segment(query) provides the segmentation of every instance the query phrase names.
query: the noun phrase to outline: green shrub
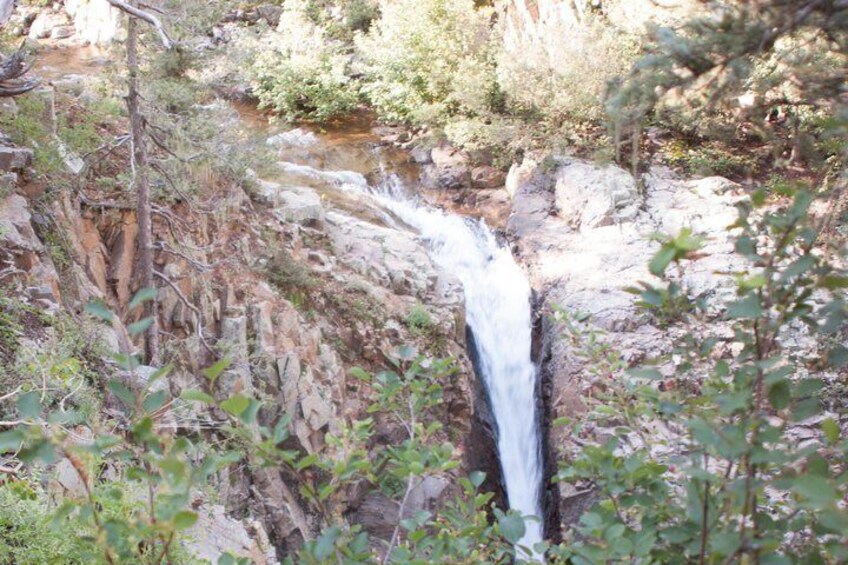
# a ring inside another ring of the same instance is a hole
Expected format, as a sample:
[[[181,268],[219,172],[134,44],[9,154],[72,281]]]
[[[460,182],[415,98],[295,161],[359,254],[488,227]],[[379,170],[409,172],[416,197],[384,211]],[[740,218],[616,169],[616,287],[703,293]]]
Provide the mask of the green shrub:
[[[561,463],[558,480],[573,484],[593,484],[596,502],[567,533],[565,543],[553,550],[557,563],[840,563],[848,559],[848,512],[841,503],[846,497],[845,465],[848,445],[837,418],[822,412],[822,401],[834,395],[818,371],[839,370],[848,363],[848,350],[839,341],[848,312],[845,307],[846,272],[826,262],[815,245],[818,234],[812,227],[807,213],[813,198],[806,190],[794,190],[779,209],[764,208],[765,190],[739,205],[736,250],[746,263],[736,273],[737,297],[721,307],[735,347],[723,351],[716,345],[726,340],[717,326],[692,323],[677,341],[672,355],[608,379],[593,412],[573,425],[573,437],[594,438],[569,461]],[[686,233],[666,240],[649,265],[652,273],[661,277],[672,264],[684,269],[701,242]],[[821,352],[813,368],[784,349],[782,336],[800,321],[820,338]],[[591,436],[591,429],[609,430],[605,437]],[[810,433],[801,442],[796,434],[801,426]]]
[[[497,89],[490,46],[489,9],[475,7],[473,0],[401,0],[385,5],[380,19],[373,23],[368,34],[357,36],[356,43],[365,79],[364,91],[382,118],[418,124],[443,125],[455,116],[471,116],[487,114],[497,103]]]
[[[345,53],[341,44],[329,39],[324,29],[312,21],[305,12],[306,6],[302,0],[286,0],[279,29],[266,35],[256,53],[256,57],[250,69],[251,84],[260,101],[260,107],[271,109],[287,120],[305,120],[325,122],[342,117],[355,109],[359,101],[358,85],[346,74],[350,57]]]
[[[427,335],[433,324],[432,319],[427,309],[422,304],[415,304],[410,310],[407,315],[405,322],[408,328],[413,335],[418,336]]]
[[[51,508],[46,497],[37,486],[33,486],[23,481],[10,481],[5,483],[0,483],[0,563],[22,565],[68,565],[89,562],[72,528],[66,522],[53,520],[55,508]]]
[[[605,23],[594,15],[578,25],[553,24],[551,29],[544,28],[543,37],[518,38],[519,44],[503,50],[498,57],[498,80],[514,110],[535,110],[545,119],[557,121],[579,121],[600,122],[604,117],[604,97],[608,82],[626,71],[632,63],[637,53],[635,38]]]
[[[368,32],[371,26],[372,22],[380,16],[380,12],[379,5],[372,0],[349,0],[346,6],[345,25],[350,31]]]

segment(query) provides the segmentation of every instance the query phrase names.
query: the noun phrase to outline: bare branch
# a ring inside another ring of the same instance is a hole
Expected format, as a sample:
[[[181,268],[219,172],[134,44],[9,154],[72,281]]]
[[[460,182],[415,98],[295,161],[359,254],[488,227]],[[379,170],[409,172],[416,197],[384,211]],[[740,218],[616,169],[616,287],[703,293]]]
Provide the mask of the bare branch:
[[[155,28],[165,49],[170,50],[174,44],[167,34],[162,23],[157,17],[152,14],[139,9],[121,0],[106,0],[113,6],[121,10],[131,16],[143,20]]]

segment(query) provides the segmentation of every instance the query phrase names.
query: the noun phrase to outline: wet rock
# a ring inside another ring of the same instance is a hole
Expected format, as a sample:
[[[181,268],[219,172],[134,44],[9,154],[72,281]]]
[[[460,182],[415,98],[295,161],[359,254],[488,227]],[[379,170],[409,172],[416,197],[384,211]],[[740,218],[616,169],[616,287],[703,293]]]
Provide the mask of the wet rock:
[[[270,146],[281,148],[287,148],[291,147],[298,148],[305,148],[315,145],[318,141],[317,136],[313,133],[302,128],[297,128],[269,137],[266,142]]]
[[[466,153],[456,148],[448,146],[440,146],[432,149],[431,153],[433,174],[437,182],[441,187],[451,189],[469,186],[471,182],[471,174],[470,159]]]
[[[504,186],[506,178],[506,174],[492,166],[480,166],[471,169],[471,182],[473,187],[484,189],[492,189]]]
[[[426,165],[432,163],[431,150],[428,146],[421,144],[417,144],[409,152],[412,161],[420,165]]]

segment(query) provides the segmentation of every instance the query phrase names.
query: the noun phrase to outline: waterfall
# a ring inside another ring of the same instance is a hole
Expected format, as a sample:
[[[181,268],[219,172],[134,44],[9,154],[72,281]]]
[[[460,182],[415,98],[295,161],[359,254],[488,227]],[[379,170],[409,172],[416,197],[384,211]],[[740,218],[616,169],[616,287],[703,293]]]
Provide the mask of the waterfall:
[[[519,544],[530,547],[543,539],[542,514],[539,500],[542,477],[541,453],[538,433],[535,397],[536,368],[531,360],[531,310],[529,282],[508,248],[498,243],[494,234],[483,221],[476,221],[419,204],[405,194],[396,176],[390,176],[381,188],[371,193],[380,205],[392,212],[402,221],[417,230],[428,246],[432,257],[442,268],[458,277],[464,288],[467,321],[474,336],[483,380],[487,388],[497,426],[499,454],[509,505],[523,515],[537,518],[525,521],[527,531]]]

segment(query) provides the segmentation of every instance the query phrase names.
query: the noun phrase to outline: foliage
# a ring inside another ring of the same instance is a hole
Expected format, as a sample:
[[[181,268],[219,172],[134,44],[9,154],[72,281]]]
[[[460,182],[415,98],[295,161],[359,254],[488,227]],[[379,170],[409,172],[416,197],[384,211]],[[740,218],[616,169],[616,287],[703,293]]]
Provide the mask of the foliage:
[[[638,133],[647,120],[653,119],[704,139],[768,141],[773,149],[776,164],[792,164],[806,160],[819,164],[832,157],[840,157],[845,145],[830,143],[845,127],[845,105],[840,93],[843,87],[842,76],[848,54],[846,38],[848,7],[841,3],[808,1],[769,0],[755,3],[736,1],[714,7],[704,16],[692,20],[680,29],[655,28],[649,51],[611,93],[607,101],[609,115],[615,124],[618,137]],[[826,128],[814,128],[814,124],[828,123]]]
[[[327,122],[350,113],[360,101],[357,86],[347,74],[349,56],[345,53],[341,44],[327,37],[324,29],[311,20],[306,12],[307,3],[302,0],[286,0],[280,24],[276,31],[267,34],[250,69],[252,87],[259,99],[261,107],[272,109],[286,120],[307,120],[319,122]]]
[[[420,304],[415,304],[408,312],[405,322],[411,333],[417,336],[426,335],[433,323],[431,316],[425,307]]]
[[[230,362],[225,359],[203,371],[207,384],[201,389],[184,389],[179,400],[209,407],[226,416],[227,424],[214,431],[223,450],[215,451],[188,434],[175,435],[158,424],[174,402],[159,384],[167,375],[167,366],[142,382],[120,377],[107,382],[108,395],[120,410],[123,425],[96,428],[93,443],[75,443],[68,429],[81,420],[75,411],[43,405],[37,392],[24,390],[14,394],[16,422],[2,424],[7,430],[0,433],[0,450],[30,466],[67,460],[83,485],[80,497],[63,496],[59,507],[49,512],[51,522],[67,533],[62,539],[89,563],[183,563],[188,558],[181,553],[179,539],[199,518],[192,506],[193,495],[218,471],[245,458],[251,467],[283,469],[298,477],[300,499],[286,489],[286,504],[298,506],[303,500],[320,520],[320,531],[297,552],[298,563],[374,563],[449,562],[453,563],[510,562],[516,554],[513,545],[523,534],[522,518],[495,509],[495,521],[490,519],[492,495],[478,492],[485,476],[481,472],[460,480],[461,492],[437,514],[405,512],[411,495],[425,477],[447,474],[459,465],[453,446],[447,441],[439,416],[443,410],[443,384],[456,370],[452,360],[432,360],[420,356],[406,346],[389,359],[390,368],[373,375],[355,367],[350,374],[375,392],[367,419],[341,424],[339,432],[326,434],[326,449],[312,455],[293,447],[289,440],[291,416],[280,413],[275,403],[264,407],[260,400],[238,393],[215,400],[216,389]],[[371,540],[361,527],[337,520],[351,491],[364,485],[377,489],[399,505],[399,519],[389,540]],[[393,422],[404,438],[390,445],[374,444],[374,417]],[[25,522],[13,530],[20,547],[28,551],[41,532]],[[139,366],[136,357],[118,354],[115,358],[127,375],[133,375]],[[91,303],[87,311],[108,322],[115,316],[101,303]],[[137,308],[156,294],[142,290],[129,305]],[[143,332],[147,324],[144,320],[128,328],[133,335]],[[235,562],[236,556],[224,555],[218,563]],[[108,465],[112,476],[106,481],[100,471]],[[49,552],[55,543],[43,546]]]
[[[749,265],[737,273],[737,299],[726,306],[725,316],[740,347],[723,354],[716,347],[722,339],[711,326],[684,335],[675,347],[676,371],[670,378],[667,364],[633,369],[615,388],[589,420],[613,430],[610,438],[584,448],[573,461],[560,466],[559,481],[592,481],[597,501],[553,554],[574,563],[625,561],[640,563],[811,562],[840,562],[846,559],[848,512],[837,503],[846,497],[845,464],[848,446],[835,420],[819,414],[823,382],[809,372],[846,364],[845,348],[833,342],[816,366],[804,366],[783,349],[782,336],[788,326],[799,321],[824,337],[844,328],[846,273],[828,264],[814,248],[818,238],[807,217],[812,198],[808,192],[799,190],[787,195],[792,200],[780,209],[764,208],[764,192],[739,205],[736,249]],[[670,237],[651,263],[652,271],[659,276],[672,264],[683,264],[699,243],[689,233],[676,239]],[[819,431],[813,441],[799,442],[792,430],[801,422],[814,422]],[[574,433],[580,436],[582,425],[577,424]],[[658,429],[665,430],[660,441],[656,435]]]
[[[679,267],[679,262],[701,247],[702,239],[693,235],[691,229],[685,228],[675,237],[657,236],[662,246],[649,265],[650,272],[661,279],[663,284],[659,286],[643,281],[636,287],[630,287],[625,290],[641,298],[636,302],[637,306],[648,312],[661,327],[666,327],[672,323],[680,321],[688,314],[705,307],[702,300],[690,298],[688,290],[682,283],[683,274],[680,269],[672,276],[668,271],[669,265],[673,263]]]
[[[608,82],[626,72],[637,54],[635,38],[615,28],[596,16],[590,15],[578,25],[562,25],[553,29],[546,28],[543,37],[520,38],[520,44],[500,53],[498,59],[498,81],[516,112],[533,111],[547,121],[559,123],[598,122],[604,118],[604,99]]]
[[[490,47],[489,8],[476,8],[472,0],[399,0],[385,5],[380,19],[373,24],[368,34],[357,37],[356,46],[361,59],[364,78],[363,91],[382,117],[389,120],[442,127],[454,118],[485,116],[496,106],[498,93]]]
[[[52,510],[46,496],[26,481],[11,481],[0,485],[0,537],[0,563],[13,563],[21,565],[40,565],[46,563],[59,564],[83,563],[85,555],[80,544],[66,524],[62,523],[54,524],[52,518]]]
[[[308,267],[294,259],[290,253],[284,249],[280,249],[268,263],[265,269],[265,276],[280,292],[296,305],[303,305],[306,301],[310,292],[316,285],[316,281],[312,276]]]

